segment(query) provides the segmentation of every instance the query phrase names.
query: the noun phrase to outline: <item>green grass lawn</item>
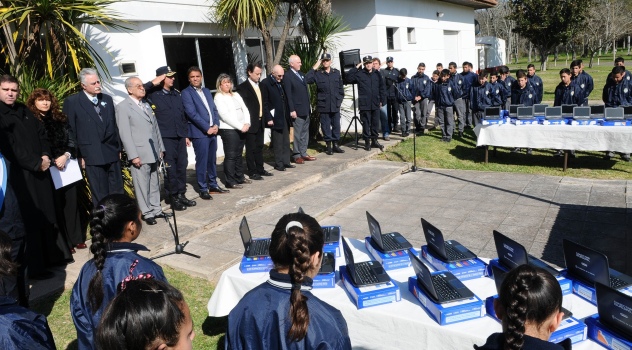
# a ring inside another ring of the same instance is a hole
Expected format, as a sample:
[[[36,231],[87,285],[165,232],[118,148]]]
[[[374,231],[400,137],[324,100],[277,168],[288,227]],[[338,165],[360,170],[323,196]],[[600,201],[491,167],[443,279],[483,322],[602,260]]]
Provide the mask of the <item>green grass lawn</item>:
[[[624,162],[618,156],[611,160],[603,160],[603,152],[577,152],[577,158],[573,159],[569,157],[568,170],[563,172],[563,157],[554,157],[554,150],[534,150],[533,155],[528,156],[524,152],[513,154],[510,149],[498,149],[495,157],[490,149],[488,166],[484,164],[484,149],[476,149],[476,138],[473,130],[466,129],[464,139],[454,138],[451,143],[441,142],[441,132],[438,128],[428,134],[416,137],[417,161],[417,167],[488,171],[509,172],[602,179],[632,179],[632,163]],[[404,141],[380,154],[377,158],[394,161],[413,162],[413,138],[409,137]]]
[[[223,349],[224,336],[226,325],[226,318],[208,318],[207,303],[213,291],[213,285],[205,279],[193,277],[166,266],[162,266],[168,281],[182,292],[189,306],[194,325],[195,337],[193,344],[194,349]],[[69,305],[71,291],[69,290],[33,304],[32,308],[36,311],[46,315],[58,349],[77,349],[75,328],[70,313]]]

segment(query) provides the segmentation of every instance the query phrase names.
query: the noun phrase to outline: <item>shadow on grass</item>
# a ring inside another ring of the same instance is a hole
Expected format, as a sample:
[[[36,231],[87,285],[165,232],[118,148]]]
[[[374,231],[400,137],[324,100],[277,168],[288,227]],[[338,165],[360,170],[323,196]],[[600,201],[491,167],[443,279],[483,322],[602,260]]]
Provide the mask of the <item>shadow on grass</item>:
[[[223,317],[207,317],[202,325],[203,334],[212,337],[221,335],[217,342],[217,350],[224,350],[225,334],[227,326],[227,322],[228,316]]]

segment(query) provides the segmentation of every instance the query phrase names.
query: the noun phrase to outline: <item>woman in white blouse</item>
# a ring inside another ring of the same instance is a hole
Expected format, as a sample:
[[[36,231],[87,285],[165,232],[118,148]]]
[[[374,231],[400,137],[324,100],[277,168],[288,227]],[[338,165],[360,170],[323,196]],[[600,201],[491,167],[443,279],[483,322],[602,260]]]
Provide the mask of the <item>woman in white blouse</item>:
[[[226,188],[242,188],[242,184],[247,183],[251,183],[251,180],[245,178],[243,170],[243,159],[242,155],[245,142],[246,133],[250,126],[250,117],[249,112],[241,96],[237,93],[232,91],[233,85],[231,77],[227,74],[223,73],[218,76],[216,84],[217,92],[214,97],[214,101],[217,107],[220,118],[219,134],[222,140],[225,156],[223,166],[226,177]]]

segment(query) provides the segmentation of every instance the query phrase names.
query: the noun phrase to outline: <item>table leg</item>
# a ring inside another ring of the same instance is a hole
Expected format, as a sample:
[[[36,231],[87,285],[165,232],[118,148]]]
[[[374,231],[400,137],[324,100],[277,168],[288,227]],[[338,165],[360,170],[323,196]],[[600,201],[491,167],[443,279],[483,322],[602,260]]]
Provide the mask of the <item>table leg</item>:
[[[568,150],[564,150],[564,158],[563,171],[565,172],[567,169],[568,156],[569,152]]]
[[[485,165],[489,164],[488,163],[489,146],[488,148],[488,146],[485,146]]]

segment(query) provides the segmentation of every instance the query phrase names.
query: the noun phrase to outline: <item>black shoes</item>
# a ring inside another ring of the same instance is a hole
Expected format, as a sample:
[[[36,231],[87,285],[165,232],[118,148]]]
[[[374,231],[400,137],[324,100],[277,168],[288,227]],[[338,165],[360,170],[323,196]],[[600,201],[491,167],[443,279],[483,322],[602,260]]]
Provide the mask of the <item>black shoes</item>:
[[[170,201],[171,209],[178,211],[183,211],[187,209],[187,206],[180,202],[178,198],[178,195],[174,195],[172,201]]]
[[[228,188],[237,189],[241,189],[244,187],[240,184],[227,184],[226,187]]]
[[[367,138],[365,141],[364,150],[369,151],[370,151],[371,145],[369,140]]]
[[[252,182],[252,180],[244,178],[244,179],[238,182],[240,184],[251,184]]]
[[[377,139],[373,139],[371,143],[371,148],[379,148],[382,152],[384,147],[379,143]]]
[[[326,149],[325,153],[328,155],[333,155],[333,153],[332,146],[330,141],[327,141],[326,144]]]
[[[263,172],[259,175],[264,176],[273,176],[273,174],[265,170],[263,170]]]
[[[345,153],[345,151],[340,148],[338,142],[334,141],[333,144],[333,152],[336,153]]]
[[[285,167],[279,167],[275,166],[274,169],[278,171],[284,171],[286,170]]]
[[[210,195],[208,191],[204,190],[199,192],[199,197],[204,200],[209,200],[213,199],[211,195]]]
[[[283,166],[287,169],[288,168],[296,168],[296,166],[291,164],[286,164]]]
[[[407,132],[403,132],[401,136],[404,137],[408,137],[410,134]]]
[[[173,216],[169,213],[159,212],[161,213],[156,214],[154,217],[158,219],[167,218],[165,217],[169,217]]]
[[[153,217],[148,217],[150,218],[145,218],[145,222],[149,225],[156,225],[157,223],[156,219]]]
[[[252,180],[263,180],[263,178],[260,174],[256,173],[251,175],[248,177]]]
[[[178,194],[176,198],[182,204],[187,207],[191,207],[196,206],[196,202],[192,200],[187,199],[184,194]]]
[[[211,187],[208,192],[212,194],[223,194],[228,193],[231,191],[222,188],[218,186],[216,187]]]

